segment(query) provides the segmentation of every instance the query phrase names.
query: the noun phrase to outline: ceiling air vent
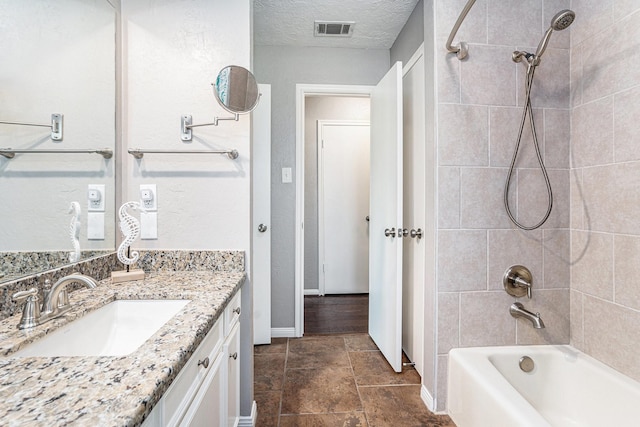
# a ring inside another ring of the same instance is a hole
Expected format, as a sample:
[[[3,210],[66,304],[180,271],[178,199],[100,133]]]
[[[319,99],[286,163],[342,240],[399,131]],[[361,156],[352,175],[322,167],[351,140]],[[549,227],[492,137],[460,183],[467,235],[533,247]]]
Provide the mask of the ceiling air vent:
[[[355,25],[355,21],[315,21],[315,28],[314,35],[317,37],[351,37],[353,33],[353,28]]]

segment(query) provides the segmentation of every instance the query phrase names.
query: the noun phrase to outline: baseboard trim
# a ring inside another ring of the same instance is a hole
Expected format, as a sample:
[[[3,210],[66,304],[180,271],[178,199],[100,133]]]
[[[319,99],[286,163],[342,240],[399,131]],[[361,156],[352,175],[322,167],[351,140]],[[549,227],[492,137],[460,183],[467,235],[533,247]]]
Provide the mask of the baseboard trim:
[[[426,387],[423,385],[421,385],[421,391],[420,396],[422,400],[426,406],[431,412],[435,412],[435,407],[433,398]]]
[[[304,295],[307,296],[320,296],[320,292],[319,289],[304,289]]]
[[[240,416],[238,427],[252,427],[256,426],[257,418],[257,405],[256,401],[253,401],[251,412],[251,415],[247,416]]]
[[[289,327],[291,328],[271,328],[271,337],[274,338],[292,338],[296,337],[295,332],[295,328],[293,327]]]

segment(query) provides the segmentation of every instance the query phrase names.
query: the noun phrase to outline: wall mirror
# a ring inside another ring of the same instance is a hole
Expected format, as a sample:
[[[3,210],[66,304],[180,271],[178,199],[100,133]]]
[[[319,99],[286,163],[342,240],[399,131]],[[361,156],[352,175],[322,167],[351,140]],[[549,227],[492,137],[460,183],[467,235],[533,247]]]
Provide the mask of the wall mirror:
[[[219,73],[213,86],[215,96],[217,100],[223,108],[232,113],[237,114],[247,113],[253,110],[257,106],[259,98],[259,89],[254,75],[248,70],[243,67],[232,65],[223,68]]]
[[[51,123],[52,114],[62,114],[64,119],[63,138],[52,138],[52,129],[34,126],[0,124],[0,148],[10,148],[19,152],[12,158],[0,156],[0,219],[0,283],[71,263],[70,252],[76,253],[70,232],[72,202],[77,202],[81,209],[78,241],[80,245],[80,260],[113,251],[115,247],[115,158],[82,151],[100,150],[115,151],[116,83],[116,10],[108,0],[51,0],[27,1],[1,0],[3,36],[0,42],[0,122]],[[102,205],[94,207],[95,212],[88,212],[90,187],[101,189]],[[92,232],[88,231],[89,222],[93,225]]]

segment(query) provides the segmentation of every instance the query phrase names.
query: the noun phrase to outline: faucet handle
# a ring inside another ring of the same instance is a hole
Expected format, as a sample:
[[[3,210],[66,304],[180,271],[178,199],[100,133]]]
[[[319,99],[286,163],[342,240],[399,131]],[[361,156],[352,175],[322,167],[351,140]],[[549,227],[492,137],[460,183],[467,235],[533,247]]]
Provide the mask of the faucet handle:
[[[12,299],[17,302],[19,303],[26,299],[31,298],[36,300],[38,299],[37,294],[38,296],[38,292],[36,288],[30,288],[32,289],[17,292],[12,295]]]
[[[516,286],[518,286],[522,288],[526,288],[526,292],[528,299],[532,299],[532,286],[530,282],[523,279],[524,278],[518,277],[513,278],[513,282],[514,281]]]
[[[533,280],[531,272],[526,267],[519,265],[514,265],[507,269],[503,277],[503,285],[506,292],[510,295],[517,298],[527,295],[530,300],[532,296],[532,288]]]
[[[16,292],[12,295],[12,299],[18,302],[26,301],[23,310],[21,319],[18,325],[18,329],[25,329],[37,326],[40,319],[40,307],[38,304],[39,300],[38,296],[38,292],[36,288],[32,288],[28,290]]]

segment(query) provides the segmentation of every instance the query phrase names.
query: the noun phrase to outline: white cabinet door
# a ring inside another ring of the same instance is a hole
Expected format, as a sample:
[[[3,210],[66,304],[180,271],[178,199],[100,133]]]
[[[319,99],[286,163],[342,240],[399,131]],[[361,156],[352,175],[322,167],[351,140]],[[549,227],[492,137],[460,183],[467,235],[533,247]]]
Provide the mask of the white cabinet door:
[[[223,397],[225,392],[224,369],[224,353],[219,353],[209,370],[196,396],[192,402],[180,425],[185,426],[201,427],[208,426],[217,427],[225,425],[225,414],[223,402]]]
[[[239,424],[240,410],[239,399],[240,401],[239,387],[240,363],[239,350],[239,324],[236,324],[227,338],[224,348],[224,354],[227,361],[227,421],[225,425],[229,427],[235,427]]]

